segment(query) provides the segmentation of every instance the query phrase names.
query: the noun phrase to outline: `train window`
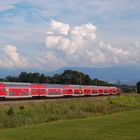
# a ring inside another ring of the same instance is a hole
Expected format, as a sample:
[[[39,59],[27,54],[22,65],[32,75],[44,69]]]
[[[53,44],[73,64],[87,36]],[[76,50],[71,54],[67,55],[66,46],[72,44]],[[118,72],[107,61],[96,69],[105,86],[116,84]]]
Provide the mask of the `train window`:
[[[100,93],[104,92],[102,91],[104,90],[99,90]]]
[[[36,89],[33,89],[30,91],[35,92],[36,92]]]
[[[22,91],[21,96],[28,96],[29,93],[27,92],[23,92]]]
[[[46,90],[45,89],[41,89],[41,92],[45,92]]]
[[[64,89],[63,88],[63,92],[66,92],[68,90]]]
[[[10,96],[16,96],[16,92],[10,92]]]
[[[48,92],[49,95],[57,95],[61,94],[61,92]]]

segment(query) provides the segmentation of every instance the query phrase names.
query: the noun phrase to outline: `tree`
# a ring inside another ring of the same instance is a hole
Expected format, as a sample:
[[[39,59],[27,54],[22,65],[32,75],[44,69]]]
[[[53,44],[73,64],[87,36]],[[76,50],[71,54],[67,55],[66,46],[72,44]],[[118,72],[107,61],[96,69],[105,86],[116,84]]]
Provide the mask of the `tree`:
[[[38,73],[34,73],[33,72],[32,77],[31,83],[39,83],[40,78],[40,74]]]
[[[113,85],[108,83],[108,82],[101,80],[100,80],[96,78],[93,80],[93,85],[100,86],[110,86]]]
[[[85,75],[84,80],[85,85],[92,85],[92,79],[88,76],[90,75]]]
[[[60,83],[63,84],[68,84],[81,85],[85,84],[85,79],[84,79],[86,75],[83,73],[78,71],[70,70],[66,70],[61,74],[60,75]]]
[[[5,79],[6,82],[17,82],[18,80],[18,78],[13,76],[7,76]]]
[[[30,80],[29,76],[31,75],[31,73],[23,72],[21,72],[18,77],[18,80],[21,82],[30,82],[29,78]]]
[[[61,84],[61,82],[60,82],[60,75],[59,74],[56,74],[50,78],[51,79],[50,83]],[[49,79],[49,78],[48,78]],[[48,82],[49,82],[49,81]]]
[[[138,82],[137,83],[137,92],[140,93],[140,81]]]
[[[47,83],[47,79],[44,74],[41,74],[39,79],[39,83]]]

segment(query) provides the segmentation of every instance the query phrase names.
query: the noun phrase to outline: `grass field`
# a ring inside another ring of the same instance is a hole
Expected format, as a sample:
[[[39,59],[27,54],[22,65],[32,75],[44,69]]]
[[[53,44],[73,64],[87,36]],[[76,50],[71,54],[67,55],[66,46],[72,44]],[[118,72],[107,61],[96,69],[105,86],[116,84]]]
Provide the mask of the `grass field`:
[[[121,95],[121,96],[110,97],[110,96],[106,97],[96,98],[85,98],[77,99],[63,100],[59,100],[47,102],[47,100],[42,102],[38,102],[20,103],[21,102],[10,104],[0,104],[0,128],[20,127],[34,125],[55,121],[62,120],[86,118],[105,115],[123,111],[125,110],[129,110],[140,109],[140,95],[126,96]]]
[[[19,128],[5,129],[0,131],[0,140],[53,140],[95,140],[125,140],[140,140],[140,109],[135,109],[137,110],[131,110],[115,113],[114,114],[95,117],[83,119],[67,120],[52,122],[44,124],[34,126]]]

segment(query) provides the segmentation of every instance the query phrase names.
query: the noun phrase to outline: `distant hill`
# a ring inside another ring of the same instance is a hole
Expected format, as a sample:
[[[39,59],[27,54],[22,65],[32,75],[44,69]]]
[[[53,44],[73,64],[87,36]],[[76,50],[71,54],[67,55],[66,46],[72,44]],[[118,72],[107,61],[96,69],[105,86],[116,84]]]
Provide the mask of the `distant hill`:
[[[123,66],[117,66],[115,67],[101,68],[97,68],[81,67],[67,67],[61,68],[55,71],[47,73],[47,75],[52,75],[58,73],[58,74],[63,72],[64,70],[68,69],[80,71],[89,75],[90,77],[95,78],[96,78],[110,82],[114,82],[118,80],[120,80],[121,83],[131,84],[135,84],[136,82],[140,80],[140,67]]]

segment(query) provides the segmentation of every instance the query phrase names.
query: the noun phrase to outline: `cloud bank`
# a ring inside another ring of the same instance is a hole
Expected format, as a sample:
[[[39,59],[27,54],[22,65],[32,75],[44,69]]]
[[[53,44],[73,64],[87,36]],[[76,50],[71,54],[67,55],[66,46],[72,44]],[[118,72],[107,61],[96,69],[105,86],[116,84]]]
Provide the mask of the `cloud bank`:
[[[46,45],[46,56],[52,55],[49,58],[53,60],[54,58],[62,63],[66,66],[79,66],[98,67],[102,67],[114,65],[119,64],[126,64],[135,63],[136,59],[135,60],[133,55],[134,55],[132,51],[132,47],[126,50],[122,49],[123,48],[114,47],[110,44],[105,42],[98,37],[96,33],[97,29],[98,28],[94,25],[90,23],[85,24],[80,26],[77,26],[73,27],[68,24],[52,20],[50,24],[50,29],[47,33],[46,40],[45,39]]]
[[[46,36],[44,36],[45,40],[45,44],[42,49],[40,49],[39,53],[38,51],[36,57],[28,56],[28,58],[23,55],[24,54],[19,53],[16,46],[9,45],[5,46],[5,48],[1,50],[3,54],[1,58],[0,59],[0,65],[1,67],[12,68],[12,67],[17,68],[29,68],[33,67],[37,69],[41,68],[42,69],[47,69],[48,71],[56,69],[62,67],[67,66],[71,66],[94,67],[106,67],[116,65],[125,65],[123,64],[132,65],[136,65],[140,63],[140,54],[139,56],[140,48],[140,42],[138,41],[131,44],[127,47],[122,48],[120,47],[115,47],[108,43],[107,43],[101,39],[100,38],[97,34],[97,27],[91,23],[84,24],[79,26],[72,26],[68,24],[58,21],[52,20],[47,28]]]

